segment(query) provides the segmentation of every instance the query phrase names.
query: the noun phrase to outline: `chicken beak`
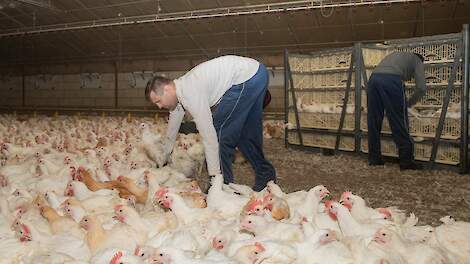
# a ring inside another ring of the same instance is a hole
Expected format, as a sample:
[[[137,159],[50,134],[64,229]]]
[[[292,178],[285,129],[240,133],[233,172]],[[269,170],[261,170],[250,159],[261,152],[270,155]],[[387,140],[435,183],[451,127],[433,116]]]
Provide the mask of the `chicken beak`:
[[[27,235],[25,235],[19,238],[19,239],[21,242],[32,241],[32,240],[31,236]]]
[[[223,245],[218,243],[217,239],[215,238],[213,238],[212,243],[212,247],[215,249],[223,249]]]

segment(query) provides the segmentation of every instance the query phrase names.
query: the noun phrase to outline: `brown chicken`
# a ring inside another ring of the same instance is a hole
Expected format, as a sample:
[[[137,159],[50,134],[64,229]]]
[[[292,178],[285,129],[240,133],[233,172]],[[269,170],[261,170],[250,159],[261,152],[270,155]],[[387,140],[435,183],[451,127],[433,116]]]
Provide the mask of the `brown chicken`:
[[[93,179],[93,178],[88,171],[86,171],[83,167],[79,167],[78,172],[79,175],[78,180],[82,182],[86,185],[89,190],[93,191],[97,191],[101,189],[114,189],[118,190],[120,197],[123,198],[127,197],[132,194],[124,186],[124,188],[119,185],[118,181],[113,181],[99,182]]]
[[[268,194],[264,197],[263,201],[264,199],[265,208],[271,211],[272,215],[273,218],[279,221],[283,219],[288,219],[290,216],[290,210],[287,201],[283,199],[272,194]]]
[[[44,200],[44,195],[42,193],[38,193],[35,198],[32,202],[32,205],[38,208],[41,208],[48,205],[45,199]]]
[[[70,234],[79,238],[83,238],[84,235],[78,224],[70,218],[65,216],[61,216],[52,208],[48,206],[42,206],[40,209],[41,215],[48,221],[52,234],[66,233]]]
[[[119,187],[127,189],[131,194],[135,196],[137,203],[145,204],[147,200],[148,194],[148,188],[142,188],[137,186],[132,179],[124,176],[120,176],[116,179],[119,184]],[[184,192],[179,192],[180,195],[190,207],[197,208],[203,208],[207,207],[206,198],[203,193],[186,191]]]
[[[126,189],[130,194],[134,195],[135,198],[137,203],[144,204],[146,203],[148,195],[148,188],[142,188],[137,186],[132,179],[128,178],[124,176],[119,176],[117,179],[117,185],[119,188]]]
[[[195,192],[181,192],[179,193],[181,196],[190,207],[197,208],[206,208],[207,206],[206,197],[203,193]]]
[[[94,254],[100,250],[107,248],[119,248],[126,249],[133,252],[139,243],[142,243],[142,241],[138,241],[132,228],[125,225],[118,224],[113,226],[113,228],[109,230],[105,230],[102,226],[102,224],[99,219],[95,216],[88,215],[82,218],[79,224],[82,228],[86,230],[85,240],[92,254]]]

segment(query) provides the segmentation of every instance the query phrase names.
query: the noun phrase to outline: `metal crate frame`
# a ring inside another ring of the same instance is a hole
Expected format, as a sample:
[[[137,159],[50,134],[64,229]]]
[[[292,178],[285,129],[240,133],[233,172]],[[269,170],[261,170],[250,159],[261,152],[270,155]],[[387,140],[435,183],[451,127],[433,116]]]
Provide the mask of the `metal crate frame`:
[[[423,53],[428,67],[435,67],[441,71],[442,67],[448,67],[438,74],[444,74],[446,83],[442,82],[432,86],[440,102],[437,106],[441,108],[441,114],[437,123],[433,120],[432,128],[437,126],[434,137],[427,139],[426,151],[429,155],[429,146],[432,144],[428,166],[433,167],[438,157],[439,146],[442,141],[447,147],[449,141],[454,145],[459,145],[459,162],[449,162],[449,164],[458,165],[460,173],[466,173],[468,169],[468,122],[469,84],[470,36],[468,24],[465,24],[461,33],[441,35],[428,37],[407,39],[392,40],[384,43],[394,50],[408,50]],[[305,145],[302,136],[312,133],[336,135],[335,150],[341,149],[342,136],[353,136],[355,146],[353,152],[361,153],[361,140],[366,131],[361,129],[362,104],[361,93],[366,89],[368,77],[367,71],[373,67],[373,62],[364,63],[363,47],[374,53],[374,49],[383,51],[385,46],[356,44],[351,48],[347,48],[342,50],[352,50],[349,68],[342,67],[338,68],[330,67],[323,70],[310,67],[316,73],[326,71],[340,71],[347,74],[346,87],[336,87],[344,93],[343,106],[337,130],[328,125],[323,129],[302,127],[301,123],[304,113],[299,113],[297,108],[296,91],[309,92],[322,87],[308,87],[308,89],[300,89],[295,87],[289,62],[289,54],[286,49],[284,56],[285,82],[285,123],[288,124],[290,110],[294,109],[295,128],[285,128],[285,147],[297,145],[289,143],[289,134],[297,133],[297,141],[301,148],[312,147]],[[460,137],[454,134],[459,132],[452,123],[452,131],[448,131],[449,122],[446,118],[447,109],[451,100],[455,103],[461,103]],[[352,132],[342,131],[347,120],[346,130],[351,130],[351,119],[346,120],[346,109],[351,91],[355,95],[350,99],[355,101],[354,126]],[[322,54],[335,54],[339,49],[326,51],[302,56],[314,56]],[[442,49],[443,56],[434,54],[437,49]],[[453,51],[455,46],[455,57],[448,52],[444,53],[446,49]],[[460,101],[456,102],[454,97],[460,94]],[[457,77],[460,82],[456,84],[461,87],[455,87]],[[427,137],[430,133],[431,129],[425,132]],[[462,66],[459,74],[458,65]],[[292,100],[292,107],[288,104]],[[379,61],[376,57],[373,61]],[[323,148],[321,145],[315,148]],[[336,117],[331,119],[337,121]],[[437,161],[442,163],[442,159]]]

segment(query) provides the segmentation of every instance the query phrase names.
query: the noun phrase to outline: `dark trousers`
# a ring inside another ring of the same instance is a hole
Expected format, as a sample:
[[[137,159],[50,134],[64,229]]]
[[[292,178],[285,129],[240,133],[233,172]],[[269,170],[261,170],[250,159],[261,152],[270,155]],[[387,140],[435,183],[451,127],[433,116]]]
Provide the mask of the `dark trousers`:
[[[218,136],[220,161],[225,183],[233,182],[232,163],[235,148],[238,147],[239,149],[255,170],[255,189],[262,190],[268,181],[276,179],[275,169],[270,162],[266,160],[263,151],[263,101],[267,90],[269,78],[268,73],[264,65],[260,64],[258,71],[253,77],[244,83],[232,86],[223,96],[213,116],[213,122]]]
[[[392,132],[392,137],[398,149],[399,160],[401,165],[406,165],[412,162],[413,158],[413,142],[409,134],[409,125],[405,89],[400,76],[391,74],[379,74],[373,73],[368,83],[367,93],[368,105],[367,113],[368,129],[369,162],[372,163],[382,161],[381,152],[380,137],[385,109]]]

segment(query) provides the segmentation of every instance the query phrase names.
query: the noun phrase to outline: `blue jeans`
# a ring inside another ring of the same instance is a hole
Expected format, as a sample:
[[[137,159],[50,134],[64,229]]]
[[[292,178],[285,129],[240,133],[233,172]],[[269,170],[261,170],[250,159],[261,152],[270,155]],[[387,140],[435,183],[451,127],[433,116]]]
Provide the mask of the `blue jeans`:
[[[275,169],[270,162],[266,160],[263,151],[263,101],[267,90],[269,79],[268,72],[264,65],[260,64],[258,71],[253,77],[244,83],[232,86],[223,96],[213,116],[213,123],[218,136],[219,144],[219,150],[221,169],[226,184],[234,181],[232,170],[232,162],[235,149],[237,147],[254,168],[256,176],[254,189],[257,191],[263,189],[268,181],[276,179]]]
[[[399,75],[390,74],[381,74],[373,73],[368,83],[367,93],[368,105],[367,113],[368,131],[369,163],[375,163],[382,160],[381,153],[380,136],[385,109],[392,133],[392,137],[398,149],[399,159],[401,165],[407,165],[411,163],[413,159],[413,142],[409,133],[409,127],[405,88]]]

